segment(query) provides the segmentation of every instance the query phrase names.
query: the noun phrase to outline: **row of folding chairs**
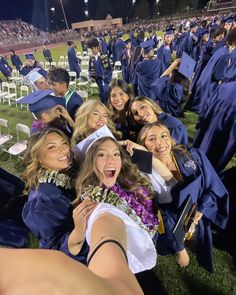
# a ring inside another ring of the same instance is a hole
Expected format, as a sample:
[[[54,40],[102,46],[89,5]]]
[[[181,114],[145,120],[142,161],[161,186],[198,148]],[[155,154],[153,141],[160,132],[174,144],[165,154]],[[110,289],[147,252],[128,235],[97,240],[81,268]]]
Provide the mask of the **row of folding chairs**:
[[[17,86],[15,83],[11,82],[2,82],[1,88],[0,91],[0,102],[4,103],[7,102],[10,107],[12,105],[10,104],[15,104],[16,107],[17,105],[17,100],[29,94],[31,90],[27,85],[21,85],[19,88],[20,97],[18,97],[17,90]],[[21,109],[24,107],[29,107],[26,105],[22,105],[22,104],[20,105]]]
[[[25,151],[26,151],[27,147],[28,139],[30,136],[30,128],[26,125],[21,123],[17,123],[15,129],[16,127],[16,137],[14,137],[11,133],[11,132],[8,120],[0,118],[0,150],[3,151],[7,152],[11,156],[17,156],[20,158],[22,158]]]

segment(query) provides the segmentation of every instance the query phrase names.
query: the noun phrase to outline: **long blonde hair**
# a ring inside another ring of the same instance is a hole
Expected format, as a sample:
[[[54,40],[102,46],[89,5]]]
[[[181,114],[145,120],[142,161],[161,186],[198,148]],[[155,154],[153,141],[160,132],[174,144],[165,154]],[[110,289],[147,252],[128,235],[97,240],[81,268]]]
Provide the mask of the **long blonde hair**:
[[[122,188],[126,190],[132,192],[136,192],[142,198],[144,198],[141,191],[139,194],[140,186],[147,186],[150,193],[150,197],[152,197],[152,189],[151,184],[149,178],[142,175],[135,164],[131,163],[129,155],[125,151],[118,143],[116,140],[110,137],[104,137],[95,141],[88,151],[82,166],[78,177],[76,181],[76,187],[77,197],[74,202],[75,204],[79,204],[81,194],[84,193],[85,188],[89,185],[96,186],[100,186],[101,183],[96,173],[96,162],[97,152],[99,148],[102,144],[108,140],[112,141],[116,145],[120,152],[121,158],[121,170],[117,179]]]
[[[21,178],[24,180],[25,184],[25,193],[30,192],[28,191],[32,188],[37,188],[39,184],[37,177],[38,172],[42,167],[41,163],[39,158],[40,150],[45,141],[48,134],[55,133],[59,134],[66,142],[70,147],[70,145],[69,141],[66,135],[61,131],[57,129],[45,129],[38,133],[31,135],[30,140],[29,138],[26,154],[24,159],[24,163],[26,167],[25,171],[21,174]]]
[[[121,133],[117,131],[116,132],[115,125],[111,119],[111,114],[107,107],[100,101],[99,100],[91,99],[83,103],[76,113],[75,121],[75,125],[71,141],[72,147],[80,141],[84,139],[93,132],[93,131],[88,128],[88,117],[94,110],[96,106],[100,106],[103,107],[108,116],[108,121],[107,125],[110,130],[114,136],[118,139],[122,138],[121,137]]]

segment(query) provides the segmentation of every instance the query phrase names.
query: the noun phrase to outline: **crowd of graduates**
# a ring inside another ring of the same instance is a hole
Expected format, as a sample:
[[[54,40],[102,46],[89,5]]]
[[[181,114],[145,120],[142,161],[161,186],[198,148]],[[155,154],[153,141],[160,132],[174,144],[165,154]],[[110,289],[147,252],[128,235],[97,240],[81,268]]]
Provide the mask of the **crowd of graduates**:
[[[23,247],[29,229],[38,239],[40,249],[59,250],[74,260],[87,265],[91,272],[78,265],[77,273],[100,284],[98,288],[106,294],[111,292],[110,280],[114,279],[119,290],[126,290],[126,294],[143,294],[131,273],[138,273],[155,267],[159,255],[173,254],[180,267],[185,267],[190,263],[187,248],[189,240],[195,244],[196,257],[199,265],[210,272],[214,271],[212,252],[213,243],[211,226],[216,229],[223,245],[230,235],[233,248],[228,250],[235,257],[235,240],[231,235],[234,229],[233,214],[236,167],[224,170],[236,152],[236,103],[234,94],[236,89],[236,15],[213,17],[173,22],[165,27],[163,40],[157,36],[154,27],[130,28],[129,36],[120,30],[115,37],[106,38],[102,35],[86,36],[82,43],[83,47],[90,52],[88,67],[89,78],[98,85],[100,99],[89,99],[84,102],[76,90],[69,87],[70,77],[66,69],[52,67],[47,73],[30,53],[25,55],[26,60],[23,64],[12,49],[11,55],[12,63],[34,88],[33,93],[16,101],[21,104],[27,104],[35,119],[24,160],[25,169],[20,179],[1,169],[2,207],[5,215],[0,225],[2,243],[14,247]],[[199,114],[196,136],[191,144],[185,127],[181,120],[188,110]],[[79,79],[81,69],[73,41],[68,41],[68,59],[70,71],[74,71]],[[112,73],[118,63],[123,79],[112,79]],[[45,47],[44,58],[53,61],[50,51]],[[1,60],[0,71],[7,71],[8,64]],[[14,255],[14,250],[7,252],[2,251],[0,255]],[[45,253],[50,261],[50,251]],[[67,258],[58,256],[59,261]],[[28,257],[33,254],[29,250]],[[73,262],[65,261],[68,265]]]

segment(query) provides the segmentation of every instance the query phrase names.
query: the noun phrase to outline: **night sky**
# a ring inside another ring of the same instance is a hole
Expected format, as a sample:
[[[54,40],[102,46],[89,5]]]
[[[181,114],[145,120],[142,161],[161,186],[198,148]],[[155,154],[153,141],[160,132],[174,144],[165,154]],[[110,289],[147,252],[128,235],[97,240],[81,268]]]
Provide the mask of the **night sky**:
[[[59,29],[66,26],[64,20],[60,3],[60,0],[0,0],[1,5],[0,14],[0,20],[12,19],[13,20],[19,18],[34,25],[40,29],[46,30]],[[105,18],[108,12],[114,17],[129,17],[133,15],[132,0],[89,0],[87,6],[89,13],[88,19],[92,19]],[[73,22],[86,20],[84,0],[62,0],[69,25]],[[152,13],[155,0],[138,0],[135,2],[146,1],[149,6],[150,15]],[[55,7],[55,12],[49,9]]]

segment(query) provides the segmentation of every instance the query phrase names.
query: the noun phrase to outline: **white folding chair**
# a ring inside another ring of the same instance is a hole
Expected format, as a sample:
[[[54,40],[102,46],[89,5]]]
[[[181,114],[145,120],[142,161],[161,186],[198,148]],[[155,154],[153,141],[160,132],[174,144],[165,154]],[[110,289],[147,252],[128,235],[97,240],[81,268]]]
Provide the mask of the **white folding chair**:
[[[60,60],[57,65],[58,65],[59,68],[65,68],[64,62],[60,62]]]
[[[114,65],[114,70],[121,70],[122,64],[121,66],[121,61],[116,61]]]
[[[59,62],[64,62],[65,61],[65,57],[64,56],[60,56],[59,58]]]
[[[9,86],[8,82],[2,82],[2,83],[0,94],[0,98],[2,102],[3,100],[3,98],[9,93],[8,84]]]
[[[74,87],[75,88],[76,88],[77,76],[76,72],[74,71],[70,71],[68,72],[69,74],[70,80],[69,85]]]
[[[44,68],[47,72],[50,68],[50,62],[45,62],[45,68]]]
[[[86,91],[78,90],[80,91],[76,91],[81,97],[85,102],[88,98],[88,92]]]
[[[51,67],[57,67],[57,66],[56,62],[51,62]]]
[[[88,71],[86,70],[88,70],[89,62],[88,60],[82,60],[80,65],[82,70]]]
[[[12,82],[8,84],[8,94],[3,97],[3,102],[7,101],[10,107],[12,101],[13,102],[15,103],[17,96],[16,84]]]
[[[80,73],[80,77],[78,82],[77,85],[79,90],[81,90],[85,89],[86,91],[88,90],[89,82],[89,72],[87,71],[82,70]]]
[[[27,148],[27,145],[28,139],[30,136],[30,128],[26,125],[19,123],[17,123],[16,128],[16,133],[17,139],[16,143],[7,150],[7,152],[11,155],[17,156],[21,158],[23,153]]]
[[[25,85],[21,85],[20,88],[20,98],[17,98],[16,100],[16,104],[17,106],[17,101],[24,97],[25,96],[29,95],[29,87]],[[28,105],[26,104],[19,104],[21,105],[21,110],[24,106],[25,107],[28,109]]]
[[[9,123],[8,120],[0,118],[0,149],[3,150],[3,147],[5,143],[9,142],[12,138],[13,137],[10,133]]]
[[[44,62],[42,61],[40,61],[39,64],[43,69],[44,67]]]

